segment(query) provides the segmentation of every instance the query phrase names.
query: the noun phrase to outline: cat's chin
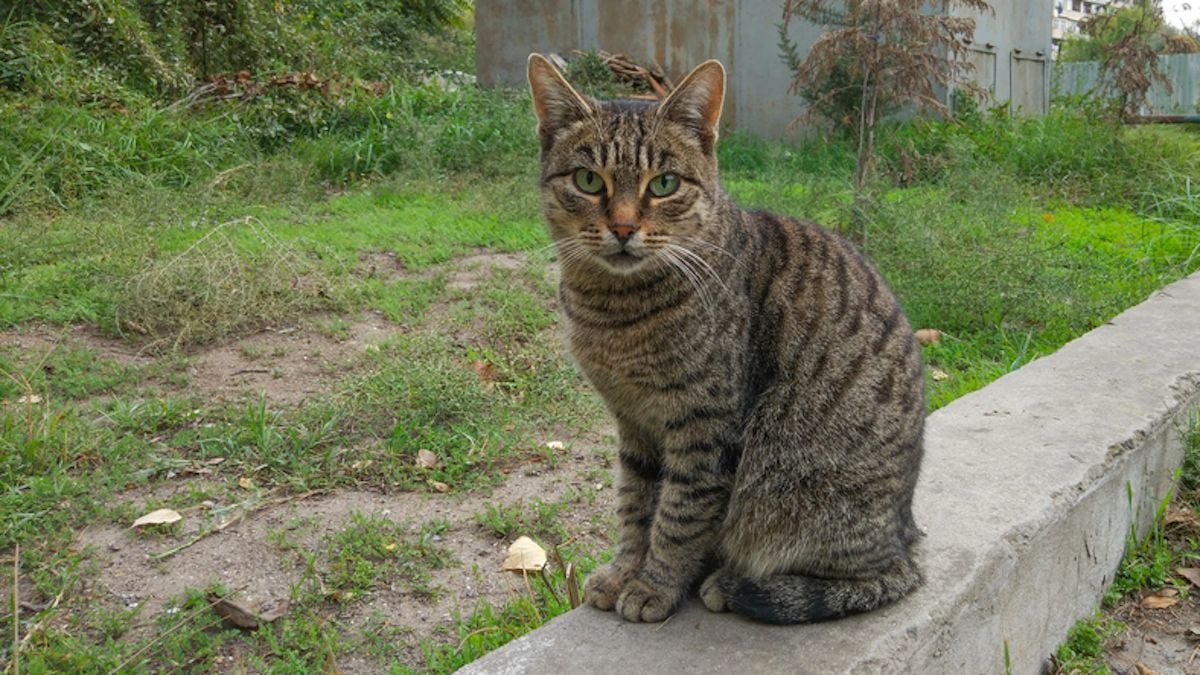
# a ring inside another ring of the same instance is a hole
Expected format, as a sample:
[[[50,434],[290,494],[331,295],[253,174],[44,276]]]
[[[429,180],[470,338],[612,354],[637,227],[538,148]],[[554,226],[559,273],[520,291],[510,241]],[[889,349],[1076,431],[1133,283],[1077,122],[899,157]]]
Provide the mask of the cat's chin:
[[[601,256],[605,266],[615,273],[622,274],[628,274],[632,273],[641,267],[646,262],[646,258],[622,251],[614,254]]]

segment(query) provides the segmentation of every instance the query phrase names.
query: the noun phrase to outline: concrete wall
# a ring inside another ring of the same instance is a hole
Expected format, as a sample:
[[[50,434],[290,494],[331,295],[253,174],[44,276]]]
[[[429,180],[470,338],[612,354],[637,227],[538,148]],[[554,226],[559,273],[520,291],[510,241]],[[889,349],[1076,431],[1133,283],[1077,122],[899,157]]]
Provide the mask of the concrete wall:
[[[1044,114],[1048,110],[1052,17],[1048,8],[1021,0],[989,0],[995,12],[965,14],[977,21],[974,39],[968,44],[969,54],[968,59],[976,68],[976,81],[991,94],[989,105],[1009,102],[1015,112],[1032,115]]]
[[[1166,86],[1156,81],[1148,96],[1147,104],[1143,109],[1143,114],[1156,115],[1172,115],[1195,114],[1200,111],[1197,107],[1200,102],[1200,54],[1177,54],[1158,57],[1160,68],[1172,84],[1172,91],[1168,92]],[[1053,79],[1053,90],[1056,95],[1090,95],[1097,86],[1099,75],[1099,64],[1095,62],[1056,63]]]
[[[524,86],[526,57],[532,51],[570,54],[572,49],[595,50],[623,53],[640,62],[658,62],[672,78],[679,78],[708,57],[720,59],[728,69],[730,89],[723,118],[727,124],[767,137],[789,136],[789,125],[804,111],[801,99],[788,93],[791,74],[781,61],[776,26],[781,20],[782,3],[765,0],[544,0],[476,0],[477,76],[481,86]],[[972,58],[994,92],[994,101],[1015,100],[1022,111],[1042,113],[1048,100],[1048,70],[1045,59],[1050,50],[1050,14],[1037,0],[992,0],[996,12],[976,17],[978,28]],[[793,20],[788,33],[803,56],[822,32],[822,27]]]
[[[469,675],[524,673],[949,673],[968,675],[1006,673],[1006,653],[1014,675],[1046,672],[1046,660],[1078,619],[1092,616],[1119,565],[1131,526],[1145,534],[1183,459],[1182,435],[1200,405],[1200,348],[1192,336],[1200,335],[1200,273],[1164,288],[1147,301],[1058,350],[933,413],[928,419],[925,458],[913,505],[916,522],[927,533],[918,552],[927,583],[897,604],[873,612],[823,624],[781,627],[757,624],[731,614],[712,614],[694,600],[668,621],[657,625],[627,623],[610,613],[580,607],[460,670]]]

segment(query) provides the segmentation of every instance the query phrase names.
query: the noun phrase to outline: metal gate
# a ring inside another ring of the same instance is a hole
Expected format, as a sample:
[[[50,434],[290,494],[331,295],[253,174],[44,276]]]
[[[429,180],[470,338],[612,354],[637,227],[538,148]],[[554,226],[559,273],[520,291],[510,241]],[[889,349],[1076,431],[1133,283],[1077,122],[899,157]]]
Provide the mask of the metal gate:
[[[1015,114],[1033,116],[1045,114],[1048,110],[1049,89],[1048,85],[1049,65],[1045,53],[1040,50],[1033,53],[1025,53],[1020,49],[1013,49],[1010,58],[1009,99],[1011,111]]]

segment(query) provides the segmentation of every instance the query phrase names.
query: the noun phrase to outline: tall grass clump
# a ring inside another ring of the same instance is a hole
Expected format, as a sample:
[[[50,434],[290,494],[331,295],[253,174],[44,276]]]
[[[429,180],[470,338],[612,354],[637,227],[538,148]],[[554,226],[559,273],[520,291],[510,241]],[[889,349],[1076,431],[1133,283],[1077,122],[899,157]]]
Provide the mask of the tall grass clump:
[[[332,307],[329,284],[318,267],[280,241],[254,219],[249,217],[217,225],[182,252],[167,258],[147,261],[143,271],[129,278],[116,296],[117,327],[146,337],[150,350],[166,351],[184,348],[288,321],[315,310]],[[250,247],[240,243],[248,239],[258,245]],[[246,232],[230,232],[238,227]]]
[[[322,178],[336,184],[361,176],[402,173],[437,179],[456,173],[501,177],[524,173],[536,163],[536,148],[530,141],[535,133],[527,95],[522,91],[484,90],[468,85],[445,89],[431,85],[400,85],[378,98],[357,100],[336,111],[323,131],[316,128],[298,138],[291,151],[316,165]]]
[[[1056,101],[1046,116],[1030,117],[1011,115],[1004,106],[984,111],[969,106],[952,121],[920,121],[898,127],[885,153],[894,173],[915,173],[918,180],[939,179],[942,175],[981,163],[992,164],[1025,184],[1032,193],[1049,200],[1097,206],[1139,204],[1147,189],[1156,190],[1174,174],[1197,175],[1200,170],[1197,141],[1170,130],[1121,128],[1104,117],[1098,104],[1073,99]]]

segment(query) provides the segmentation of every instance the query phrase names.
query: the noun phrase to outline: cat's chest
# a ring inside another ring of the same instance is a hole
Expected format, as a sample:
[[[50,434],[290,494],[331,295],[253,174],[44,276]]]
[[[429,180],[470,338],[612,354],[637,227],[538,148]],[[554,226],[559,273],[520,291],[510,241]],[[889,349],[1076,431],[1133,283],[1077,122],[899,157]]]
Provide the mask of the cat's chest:
[[[639,410],[642,417],[670,416],[674,410],[688,406],[693,398],[704,396],[701,388],[693,384],[712,364],[718,345],[705,341],[693,341],[681,332],[664,332],[661,327],[647,326],[634,330],[604,331],[573,326],[568,323],[568,347],[587,378],[612,409]]]

